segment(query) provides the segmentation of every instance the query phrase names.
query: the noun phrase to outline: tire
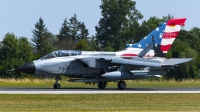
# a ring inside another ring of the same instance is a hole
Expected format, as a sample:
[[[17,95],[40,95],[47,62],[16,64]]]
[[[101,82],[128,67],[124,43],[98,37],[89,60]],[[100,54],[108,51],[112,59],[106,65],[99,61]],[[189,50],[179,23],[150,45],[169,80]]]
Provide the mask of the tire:
[[[61,87],[61,85],[59,84],[55,84],[53,85],[54,89],[60,89]]]
[[[101,89],[105,89],[106,85],[106,82],[98,82],[98,88]]]
[[[126,83],[123,81],[119,81],[118,84],[118,89],[123,90],[126,88]]]

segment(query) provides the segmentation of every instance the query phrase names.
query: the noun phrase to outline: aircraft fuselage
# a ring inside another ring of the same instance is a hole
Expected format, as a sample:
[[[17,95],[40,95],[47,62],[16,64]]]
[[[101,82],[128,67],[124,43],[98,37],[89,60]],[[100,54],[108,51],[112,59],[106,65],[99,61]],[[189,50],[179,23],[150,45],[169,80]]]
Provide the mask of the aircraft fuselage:
[[[46,75],[51,75],[49,74],[56,75],[65,75],[69,77],[94,77],[100,74],[101,74],[101,68],[97,68],[87,67],[79,61],[73,58],[67,57],[59,57],[57,58],[48,59],[42,60],[38,60],[34,61],[34,62],[36,69],[35,74],[37,75],[41,74]]]

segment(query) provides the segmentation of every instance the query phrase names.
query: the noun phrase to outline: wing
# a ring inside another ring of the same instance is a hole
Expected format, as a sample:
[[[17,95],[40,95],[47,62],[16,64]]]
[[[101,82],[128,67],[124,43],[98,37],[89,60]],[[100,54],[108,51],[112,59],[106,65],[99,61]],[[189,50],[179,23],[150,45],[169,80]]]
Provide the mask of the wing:
[[[85,66],[90,67],[97,67],[102,68],[104,66],[108,67],[110,66],[114,66],[119,65],[117,66],[126,65],[132,66],[149,67],[157,67],[172,66],[176,66],[178,64],[184,63],[192,60],[194,58],[175,58],[167,59],[163,61],[158,60],[154,59],[148,59],[136,57],[131,59],[126,59],[118,57],[113,57],[115,58],[109,57],[104,57],[106,58],[100,57],[87,57],[83,58],[75,58],[79,61],[85,65]]]
[[[161,62],[157,61],[158,60],[153,60],[141,58],[134,58],[130,60],[128,59],[119,58],[116,58],[112,59],[111,63],[113,63],[123,65],[129,65],[136,66],[151,67],[161,67]]]

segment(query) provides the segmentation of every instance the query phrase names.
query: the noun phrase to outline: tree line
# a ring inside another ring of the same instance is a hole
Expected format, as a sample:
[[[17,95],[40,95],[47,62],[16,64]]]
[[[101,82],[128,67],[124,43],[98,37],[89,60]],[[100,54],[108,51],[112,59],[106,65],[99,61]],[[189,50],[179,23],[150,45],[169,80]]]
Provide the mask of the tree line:
[[[61,27],[58,34],[52,34],[45,25],[44,20],[41,16],[32,31],[33,35],[30,42],[26,37],[18,37],[12,33],[8,33],[4,36],[3,41],[0,42],[0,78],[21,78],[26,77],[26,74],[21,73],[17,72],[6,72],[6,71],[17,67],[27,62],[37,59],[50,52],[54,50],[65,49],[73,49],[89,51],[117,51],[125,48],[125,44],[130,43],[136,43],[144,37],[158,26],[160,22],[166,21],[174,17],[169,14],[160,18],[153,16],[148,19],[149,20],[144,20],[140,23],[143,17],[142,13],[136,8],[136,2],[131,0],[101,0],[101,4],[100,6],[102,18],[101,17],[99,21],[95,27],[96,34],[90,37],[88,31],[84,22],[79,21],[76,14],[69,19],[65,18]],[[174,70],[170,70],[164,77],[166,79],[172,79],[181,80],[187,78],[198,79],[200,76],[200,59],[199,55],[200,51],[200,28],[194,27],[191,30],[187,31],[183,29],[180,32],[171,49],[166,56],[168,58],[195,58],[190,62],[186,63],[179,66]]]

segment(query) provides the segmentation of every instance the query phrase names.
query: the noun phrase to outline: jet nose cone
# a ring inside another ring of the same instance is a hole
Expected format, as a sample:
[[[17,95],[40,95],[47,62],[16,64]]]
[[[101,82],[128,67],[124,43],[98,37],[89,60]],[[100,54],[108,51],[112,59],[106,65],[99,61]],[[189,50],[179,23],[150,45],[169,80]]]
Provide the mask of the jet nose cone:
[[[15,69],[15,71],[17,71],[29,74],[34,74],[36,69],[35,64],[33,62],[29,62]]]

